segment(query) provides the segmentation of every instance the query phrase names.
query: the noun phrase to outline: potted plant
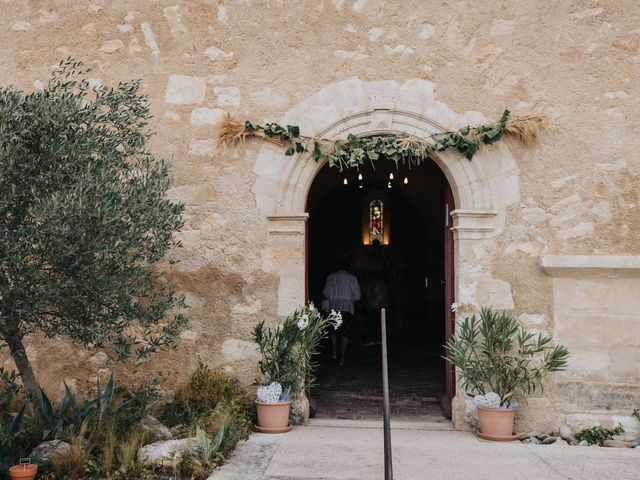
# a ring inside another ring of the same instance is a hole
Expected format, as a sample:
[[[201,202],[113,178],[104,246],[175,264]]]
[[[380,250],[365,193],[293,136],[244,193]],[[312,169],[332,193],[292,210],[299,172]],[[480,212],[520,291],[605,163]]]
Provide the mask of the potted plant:
[[[550,373],[566,369],[569,352],[564,345],[552,345],[552,337],[543,333],[535,334],[527,331],[524,327],[520,326],[512,314],[504,311],[495,311],[490,308],[482,308],[478,319],[475,315],[466,318],[456,326],[456,333],[449,341],[446,347],[448,353],[446,360],[456,366],[460,376],[462,388],[468,393],[476,396],[474,400],[478,411],[479,427],[479,437],[492,440],[514,440],[513,426],[518,402],[524,400],[524,396],[543,388],[543,382]]]
[[[327,333],[329,327],[338,328],[342,320],[339,313],[333,312],[325,318],[311,302],[308,306],[299,308],[276,327],[265,327],[264,321],[257,324],[253,332],[253,337],[262,356],[258,364],[260,375],[256,381],[258,385],[256,402],[259,431],[267,433],[281,433],[289,430],[288,420],[291,398],[301,394],[308,388],[313,380],[312,374],[316,364],[313,357],[317,354],[320,342]]]
[[[30,458],[24,458],[20,459],[20,463],[11,467],[9,470],[9,475],[12,480],[34,480],[36,476],[37,472],[37,465],[32,463]]]

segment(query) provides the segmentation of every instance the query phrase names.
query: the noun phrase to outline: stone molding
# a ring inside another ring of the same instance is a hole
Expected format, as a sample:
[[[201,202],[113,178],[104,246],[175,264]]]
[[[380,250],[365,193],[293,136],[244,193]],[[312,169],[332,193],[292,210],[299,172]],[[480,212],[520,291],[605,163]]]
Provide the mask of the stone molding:
[[[401,84],[393,81],[376,81],[366,82],[354,77],[328,86],[300,103],[284,115],[279,123],[300,125],[304,135],[336,139],[345,138],[349,133],[362,136],[404,133],[424,136],[488,121],[478,112],[456,113],[445,104],[434,98],[434,85],[424,80],[412,79]],[[485,146],[470,162],[456,152],[446,151],[431,156],[443,172],[451,186],[457,208],[462,211],[479,211],[479,216],[472,221],[478,223],[484,212],[497,211],[519,199],[518,167],[504,142],[491,146]],[[308,153],[287,157],[282,148],[271,144],[265,144],[259,152],[254,169],[256,179],[252,190],[259,208],[267,218],[296,215],[306,210],[307,195],[313,181],[325,162],[314,162]],[[483,225],[465,226],[464,216],[459,217],[461,224],[456,226],[460,235],[493,236],[502,231],[503,215],[494,215],[493,221],[484,221]]]
[[[300,213],[302,214],[280,215],[267,216],[267,218],[270,222],[269,234],[276,235],[305,235],[305,225],[308,218],[308,213]]]
[[[494,210],[471,210],[455,209],[450,214],[453,220],[453,227],[451,227],[455,240],[482,239],[494,236],[498,232],[498,228],[496,224],[498,217],[498,211]]]
[[[616,256],[594,255],[544,255],[540,257],[540,267],[546,274],[552,277],[585,277],[589,276],[596,277],[640,277],[640,256]]]

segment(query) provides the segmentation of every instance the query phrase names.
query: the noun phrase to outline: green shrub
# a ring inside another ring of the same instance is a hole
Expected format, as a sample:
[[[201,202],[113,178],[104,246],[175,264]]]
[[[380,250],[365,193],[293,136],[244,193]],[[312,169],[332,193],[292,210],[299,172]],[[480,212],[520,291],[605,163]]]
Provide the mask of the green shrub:
[[[198,424],[202,424],[217,409],[223,407],[227,411],[243,416],[248,416],[252,421],[255,409],[252,399],[241,385],[238,380],[219,371],[211,370],[208,366],[200,364],[196,371],[191,375],[185,387],[178,390],[175,395],[174,400],[166,404],[159,413],[159,419],[168,426],[185,425],[193,429]]]
[[[231,410],[226,407],[219,405],[215,411],[200,425],[196,426],[195,434],[196,438],[196,452],[189,452],[182,457],[178,470],[179,474],[184,477],[194,479],[206,479],[216,466],[221,465],[226,457],[233,451],[239,441],[246,440],[252,429],[252,423],[247,422],[247,418],[236,411]]]
[[[131,391],[124,389],[120,392],[122,399],[114,414],[117,434],[120,436],[137,428],[141,419],[150,414],[162,396],[154,381],[150,384],[141,386]]]
[[[190,377],[187,389],[187,393],[189,400],[194,408],[201,408],[205,411],[209,411],[215,408],[217,404],[230,401],[242,391],[238,380],[227,375],[219,371],[210,370],[206,365],[200,364],[198,368]]]
[[[218,463],[220,463],[224,458],[220,450],[226,431],[225,425],[221,424],[218,428],[214,436],[210,436],[207,432],[199,427],[196,428],[196,447],[194,452],[188,451],[182,457],[177,469],[181,475],[193,479],[206,479]]]
[[[448,341],[446,359],[459,369],[462,385],[467,392],[475,395],[493,392],[500,396],[501,404],[508,405],[512,402],[543,388],[543,381],[549,374],[566,368],[569,353],[567,348],[562,345],[553,346],[551,337],[542,333],[536,335],[525,330],[509,312],[503,311],[496,312],[489,308],[483,308],[478,319],[475,315],[465,318],[456,328],[456,334]]]
[[[640,423],[640,409],[634,409],[634,410],[632,414]]]
[[[52,478],[63,478],[68,479],[85,478],[86,474],[110,478],[134,470],[137,476],[141,471],[135,457],[138,449],[151,439],[139,427],[140,421],[151,409],[160,396],[155,384],[140,387],[132,391],[122,388],[116,389],[113,373],[103,387],[97,382],[97,397],[81,401],[65,386],[65,394],[60,403],[53,403],[43,391],[41,395],[41,413],[36,421],[28,422],[24,433],[25,439],[19,451],[21,456],[26,456],[30,450],[44,439],[59,438],[71,444],[72,456],[69,464],[53,465],[50,472],[44,472]],[[130,478],[142,478],[134,475]]]
[[[42,471],[42,478],[47,480],[97,478],[120,480],[157,478],[155,470],[138,464],[137,451],[152,440],[140,427],[140,420],[148,414],[155,414],[168,426],[184,424],[184,434],[198,436],[198,450],[192,455],[187,455],[178,472],[184,478],[204,478],[229,455],[239,441],[247,439],[255,423],[255,407],[252,396],[244,389],[238,380],[201,364],[179,391],[174,400],[160,407],[156,404],[161,396],[155,383],[139,387],[130,391],[121,387],[117,388],[112,374],[104,387],[98,383],[96,397],[81,401],[67,388],[61,402],[55,404],[42,392],[43,421],[32,421],[24,414],[13,424],[0,422],[1,429],[18,432],[11,439],[11,451],[7,450],[8,442],[3,449],[6,463],[10,464],[19,456],[25,456],[45,437],[62,439],[70,443],[72,451],[70,463],[55,465],[48,471]],[[13,421],[17,417],[2,410],[0,417]],[[10,403],[19,403],[17,398],[12,398]],[[7,437],[0,432],[0,441]]]
[[[210,369],[207,365],[200,364],[196,371],[191,375],[185,386],[177,391],[173,400],[162,407],[157,417],[166,425],[173,427],[183,425],[187,431],[196,435],[198,446],[196,452],[184,456],[177,469],[180,476],[193,479],[204,478],[231,453],[239,441],[247,439],[256,421],[253,397],[245,390],[237,379],[229,376],[222,372]]]
[[[596,444],[602,446],[605,440],[612,439],[614,436],[624,432],[622,425],[618,425],[615,427],[610,429],[597,426],[586,428],[577,433],[575,437],[579,441],[587,441],[591,445]]]

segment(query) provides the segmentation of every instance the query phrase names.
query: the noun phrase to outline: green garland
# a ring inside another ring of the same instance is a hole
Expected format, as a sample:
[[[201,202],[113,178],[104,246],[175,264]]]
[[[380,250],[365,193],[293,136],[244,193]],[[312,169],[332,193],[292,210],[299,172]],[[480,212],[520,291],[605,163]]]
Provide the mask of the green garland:
[[[310,152],[314,160],[326,159],[330,167],[349,168],[358,168],[368,161],[373,165],[376,160],[387,159],[393,161],[397,166],[401,164],[418,165],[432,153],[454,148],[469,160],[473,158],[482,144],[489,145],[500,140],[508,127],[510,111],[506,109],[498,122],[473,127],[467,126],[456,131],[433,134],[427,140],[406,134],[383,136],[361,137],[349,133],[347,140],[338,140],[334,141],[304,136],[300,134],[300,127],[292,125],[282,126],[276,123],[268,123],[264,125],[254,124],[249,121],[244,122],[244,136],[261,136],[287,146],[285,154],[289,156],[299,153]]]

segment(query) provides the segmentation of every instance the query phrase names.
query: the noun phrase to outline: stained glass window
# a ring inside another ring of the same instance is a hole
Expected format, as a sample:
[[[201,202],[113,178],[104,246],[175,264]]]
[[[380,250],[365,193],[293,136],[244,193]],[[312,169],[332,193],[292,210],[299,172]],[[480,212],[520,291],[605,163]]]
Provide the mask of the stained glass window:
[[[383,243],[384,231],[383,202],[377,199],[375,199],[370,202],[369,209],[369,240],[372,245],[374,242]]]

